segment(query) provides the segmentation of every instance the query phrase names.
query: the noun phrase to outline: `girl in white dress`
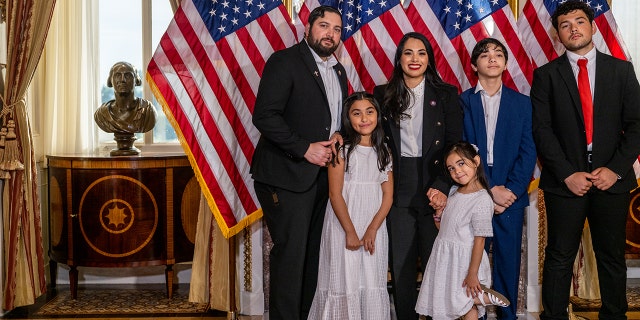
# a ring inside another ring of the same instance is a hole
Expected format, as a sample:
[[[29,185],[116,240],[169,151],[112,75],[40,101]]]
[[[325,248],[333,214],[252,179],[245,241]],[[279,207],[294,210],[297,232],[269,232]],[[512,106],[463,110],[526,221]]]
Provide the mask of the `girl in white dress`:
[[[356,92],[348,97],[345,101],[342,113],[342,125],[345,143],[328,167],[330,204],[327,208],[324,221],[320,252],[318,284],[308,319],[359,319],[375,319],[386,320],[390,319],[390,306],[387,288],[388,252],[388,238],[385,220],[391,206],[393,185],[390,154],[384,142],[384,132],[381,126],[381,115],[379,106],[371,94],[364,92]]]
[[[485,315],[485,305],[509,306],[509,302],[503,295],[489,288],[491,284],[491,272],[487,254],[484,250],[485,237],[492,237],[492,219],[494,206],[487,180],[476,147],[466,142],[455,143],[445,154],[446,168],[458,186],[452,188],[444,211],[437,212],[434,218],[438,223],[441,218],[439,232],[426,268],[416,307],[416,311],[420,314],[431,316],[434,320],[463,318],[475,320]]]

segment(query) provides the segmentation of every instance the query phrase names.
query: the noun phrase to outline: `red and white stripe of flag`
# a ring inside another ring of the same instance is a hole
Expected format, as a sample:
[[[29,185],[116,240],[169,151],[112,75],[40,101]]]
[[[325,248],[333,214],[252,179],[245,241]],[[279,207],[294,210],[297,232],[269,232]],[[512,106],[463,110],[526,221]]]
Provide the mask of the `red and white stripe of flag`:
[[[524,94],[528,94],[530,90],[532,69],[524,46],[518,34],[514,17],[509,6],[504,7],[463,32],[457,37],[449,39],[433,11],[426,0],[412,0],[407,9],[407,14],[416,31],[425,34],[433,47],[438,71],[445,81],[457,86],[461,92],[475,85],[477,80],[471,67],[471,53],[476,43],[482,39],[489,37],[497,38],[507,47],[509,58],[506,71],[503,76],[503,80],[506,85]]]
[[[212,38],[198,11],[191,0],[185,0],[181,4],[149,64],[147,77],[175,130],[198,178],[203,192],[226,238],[232,236],[261,216],[249,169],[253,152],[260,135],[251,120],[257,89],[265,62],[274,51],[288,47],[296,42],[296,36],[288,23],[290,19],[283,5],[256,19],[244,27],[216,42]]]
[[[564,47],[557,38],[557,34],[551,23],[551,13],[547,11],[543,0],[527,0],[522,11],[517,23],[524,45],[527,49],[531,58],[534,69],[550,61],[563,54],[565,50]],[[619,31],[611,10],[608,10],[594,20],[597,26],[597,30],[593,38],[594,43],[599,51],[606,53],[623,60],[629,60],[630,56]]]

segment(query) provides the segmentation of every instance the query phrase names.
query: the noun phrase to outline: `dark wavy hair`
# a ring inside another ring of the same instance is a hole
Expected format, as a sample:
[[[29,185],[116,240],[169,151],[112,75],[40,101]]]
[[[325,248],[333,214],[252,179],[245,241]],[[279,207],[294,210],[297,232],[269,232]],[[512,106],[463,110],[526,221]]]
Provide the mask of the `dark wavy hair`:
[[[556,10],[551,17],[551,21],[553,26],[556,31],[558,30],[558,16],[565,15],[573,11],[578,10],[582,10],[586,15],[588,19],[590,24],[592,24],[595,15],[593,10],[587,3],[580,1],[567,1],[557,6]]]
[[[479,57],[482,53],[486,53],[489,49],[489,45],[494,45],[502,49],[505,58],[505,62],[508,61],[508,52],[504,44],[500,41],[494,38],[485,38],[476,43],[472,51],[471,57],[471,61],[472,65],[477,66],[477,61]]]
[[[309,26],[313,26],[314,22],[319,18],[324,17],[325,13],[327,12],[331,12],[341,16],[340,12],[337,8],[326,5],[322,5],[313,9],[309,15],[308,20]]]
[[[345,99],[341,116],[343,137],[345,146],[348,146],[345,152],[345,171],[348,171],[349,161],[349,157],[355,148],[361,141],[361,136],[353,127],[349,117],[351,106],[357,101],[366,100],[374,107],[377,113],[377,124],[371,135],[371,144],[377,154],[378,166],[379,170],[383,172],[391,160],[390,153],[384,141],[385,134],[382,125],[382,114],[380,106],[373,95],[364,91],[355,92]]]
[[[392,118],[398,127],[400,124],[400,119],[409,116],[406,112],[411,101],[411,92],[404,82],[404,73],[400,61],[406,42],[410,39],[416,39],[421,41],[424,45],[426,49],[428,58],[428,65],[425,72],[425,81],[426,85],[434,88],[439,99],[444,100],[457,97],[449,97],[448,90],[437,90],[445,88],[454,88],[453,86],[443,81],[436,69],[436,63],[433,49],[429,41],[423,34],[416,32],[411,32],[404,35],[398,44],[394,59],[394,68],[391,78],[386,86],[383,103],[386,108],[385,113]],[[447,94],[442,96],[441,91]]]
[[[473,162],[474,157],[479,155],[478,151],[477,151],[475,146],[465,141],[460,141],[450,146],[445,153],[445,160],[452,154],[458,154],[468,165],[468,162]],[[489,185],[488,179],[484,171],[484,167],[480,160],[477,165],[476,176],[482,187],[487,190],[488,194],[493,198]],[[446,163],[445,165],[445,169],[449,175],[450,174],[447,169]]]

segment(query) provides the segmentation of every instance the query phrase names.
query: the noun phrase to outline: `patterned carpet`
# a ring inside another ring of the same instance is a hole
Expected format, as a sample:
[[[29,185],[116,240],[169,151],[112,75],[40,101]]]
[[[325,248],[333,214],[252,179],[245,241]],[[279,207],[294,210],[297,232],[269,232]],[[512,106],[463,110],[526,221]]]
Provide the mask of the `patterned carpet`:
[[[589,300],[577,297],[578,296],[573,296],[569,299],[574,311],[598,311],[601,305],[600,299]],[[640,287],[627,287],[627,298],[629,309],[629,311],[640,311]]]
[[[55,298],[43,305],[35,314],[39,316],[58,315],[74,315],[78,314],[87,315],[128,314],[157,314],[168,313],[183,314],[188,313],[199,314],[208,311],[208,305],[188,302],[188,292],[175,291],[171,300],[166,297],[166,291],[161,289],[144,290],[140,289],[128,289],[124,290],[114,289],[92,289],[88,290],[78,290],[77,300],[71,299],[69,290],[60,291]]]

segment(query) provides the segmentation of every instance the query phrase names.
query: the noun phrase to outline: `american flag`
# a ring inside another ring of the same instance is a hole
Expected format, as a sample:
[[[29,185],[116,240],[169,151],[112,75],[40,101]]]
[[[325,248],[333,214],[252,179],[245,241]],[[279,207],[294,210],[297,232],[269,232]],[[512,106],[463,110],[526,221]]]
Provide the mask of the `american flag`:
[[[475,85],[477,80],[471,67],[471,53],[474,46],[478,41],[487,37],[492,37],[498,39],[507,47],[509,58],[506,70],[503,75],[503,82],[508,86],[524,94],[529,94],[532,77],[532,70],[529,58],[519,37],[514,16],[506,0],[412,0],[407,9],[406,14],[417,32],[423,33],[430,41],[433,47],[438,71],[445,81],[457,86],[459,90],[463,91]]]
[[[541,66],[551,60],[564,53],[564,48],[557,38],[556,32],[551,23],[551,16],[555,11],[557,6],[568,0],[527,0],[524,6],[517,24],[525,46],[532,57],[533,68]],[[595,17],[594,21],[597,26],[597,33],[592,37],[597,49],[603,52],[624,60],[629,60],[630,56],[618,28],[609,6],[606,0],[589,0],[585,2],[592,7],[595,13]]]
[[[288,14],[280,0],[183,0],[147,67],[147,79],[174,128],[194,170],[206,199],[225,237],[232,236],[262,216],[255,193],[249,169],[251,160],[259,135],[251,120],[257,89],[265,62],[274,51],[286,48],[297,42],[297,37]]]
[[[405,33],[414,31],[399,0],[306,0],[298,13],[299,24],[305,25],[312,10],[320,5],[328,5],[339,9],[342,16],[343,29],[341,37],[343,45],[339,47],[335,54],[337,58],[346,69],[350,87],[350,91],[366,90],[371,92],[375,86],[386,83],[392,74],[395,54],[397,44]]]

